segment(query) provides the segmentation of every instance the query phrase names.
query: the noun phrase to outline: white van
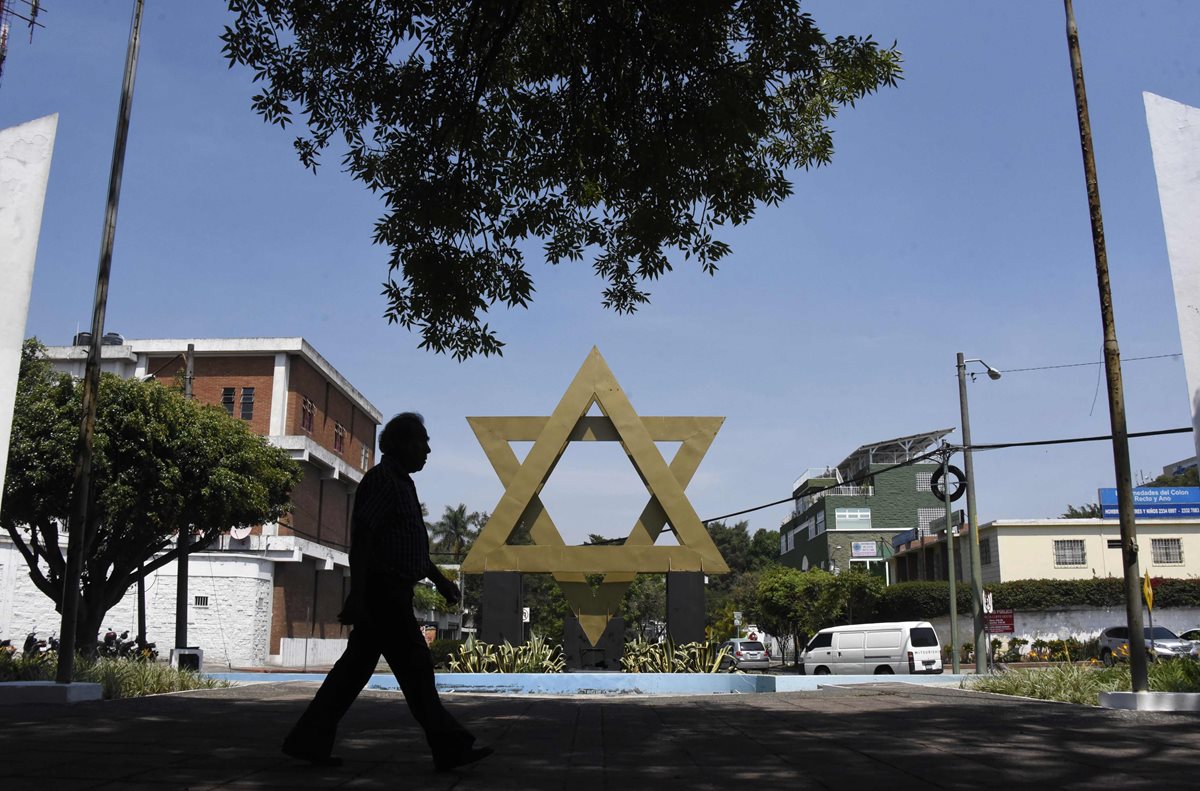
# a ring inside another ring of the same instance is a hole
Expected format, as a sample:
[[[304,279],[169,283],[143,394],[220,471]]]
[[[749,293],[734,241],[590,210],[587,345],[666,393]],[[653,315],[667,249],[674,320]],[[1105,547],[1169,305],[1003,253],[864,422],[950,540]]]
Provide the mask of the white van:
[[[943,672],[942,651],[936,632],[930,623],[911,621],[840,626],[823,629],[810,640],[802,656],[802,673],[814,675],[837,674],[879,675],[902,674],[939,674]]]

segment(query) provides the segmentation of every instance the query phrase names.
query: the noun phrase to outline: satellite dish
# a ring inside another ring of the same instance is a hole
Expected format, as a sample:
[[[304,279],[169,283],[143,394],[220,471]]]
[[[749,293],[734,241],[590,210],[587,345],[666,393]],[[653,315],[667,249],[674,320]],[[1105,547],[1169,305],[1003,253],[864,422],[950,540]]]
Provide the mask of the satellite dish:
[[[251,534],[252,528],[247,526],[242,526],[238,527],[235,527],[230,530],[231,537],[237,540],[242,540],[246,538]]]

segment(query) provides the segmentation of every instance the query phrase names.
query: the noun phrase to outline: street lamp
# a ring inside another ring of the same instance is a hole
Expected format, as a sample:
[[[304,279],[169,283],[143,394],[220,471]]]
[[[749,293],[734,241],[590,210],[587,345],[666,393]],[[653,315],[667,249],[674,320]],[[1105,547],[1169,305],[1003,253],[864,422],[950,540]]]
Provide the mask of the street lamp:
[[[978,363],[984,366],[990,379],[997,380],[1001,378],[1002,373],[979,358],[965,359],[960,351],[957,355],[957,372],[961,417],[965,476],[967,480],[967,515],[969,535],[969,549],[972,580],[975,657],[975,671],[978,675],[986,671],[987,643],[984,627],[983,594],[978,523],[976,505],[966,380],[966,367],[968,363]]]

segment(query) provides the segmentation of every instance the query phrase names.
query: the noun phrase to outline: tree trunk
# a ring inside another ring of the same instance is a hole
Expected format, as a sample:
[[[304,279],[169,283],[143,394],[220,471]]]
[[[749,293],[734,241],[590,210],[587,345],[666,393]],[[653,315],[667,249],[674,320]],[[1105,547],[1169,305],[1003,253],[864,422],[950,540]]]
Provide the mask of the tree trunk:
[[[108,609],[97,605],[86,592],[80,597],[80,605],[76,623],[75,654],[94,659],[97,653],[98,641],[102,621]]]

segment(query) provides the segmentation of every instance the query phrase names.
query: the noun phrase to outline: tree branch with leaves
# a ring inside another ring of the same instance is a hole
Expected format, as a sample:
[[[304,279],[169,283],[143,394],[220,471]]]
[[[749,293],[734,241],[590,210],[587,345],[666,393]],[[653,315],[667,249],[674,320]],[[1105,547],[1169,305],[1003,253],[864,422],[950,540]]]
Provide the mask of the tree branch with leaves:
[[[235,19],[222,35],[227,60],[248,67],[261,90],[250,103],[264,121],[286,127],[299,116],[307,129],[293,141],[302,165],[315,169],[324,150],[337,147],[346,170],[382,198],[387,210],[375,226],[374,240],[390,249],[384,293],[387,320],[421,331],[421,347],[465,357],[500,353],[503,343],[484,320],[492,306],[526,307],[536,290],[524,257],[530,241],[538,243],[548,264],[588,259],[603,282],[602,305],[621,313],[632,313],[651,298],[646,285],[689,260],[711,275],[731,248],[714,234],[724,226],[746,224],[760,205],[777,205],[793,192],[789,172],[829,163],[834,152],[830,122],[841,109],[901,78],[901,53],[862,36],[826,36],[796,2],[648,3],[624,0],[495,3],[482,0],[400,0],[366,3],[355,0],[228,0]]]

